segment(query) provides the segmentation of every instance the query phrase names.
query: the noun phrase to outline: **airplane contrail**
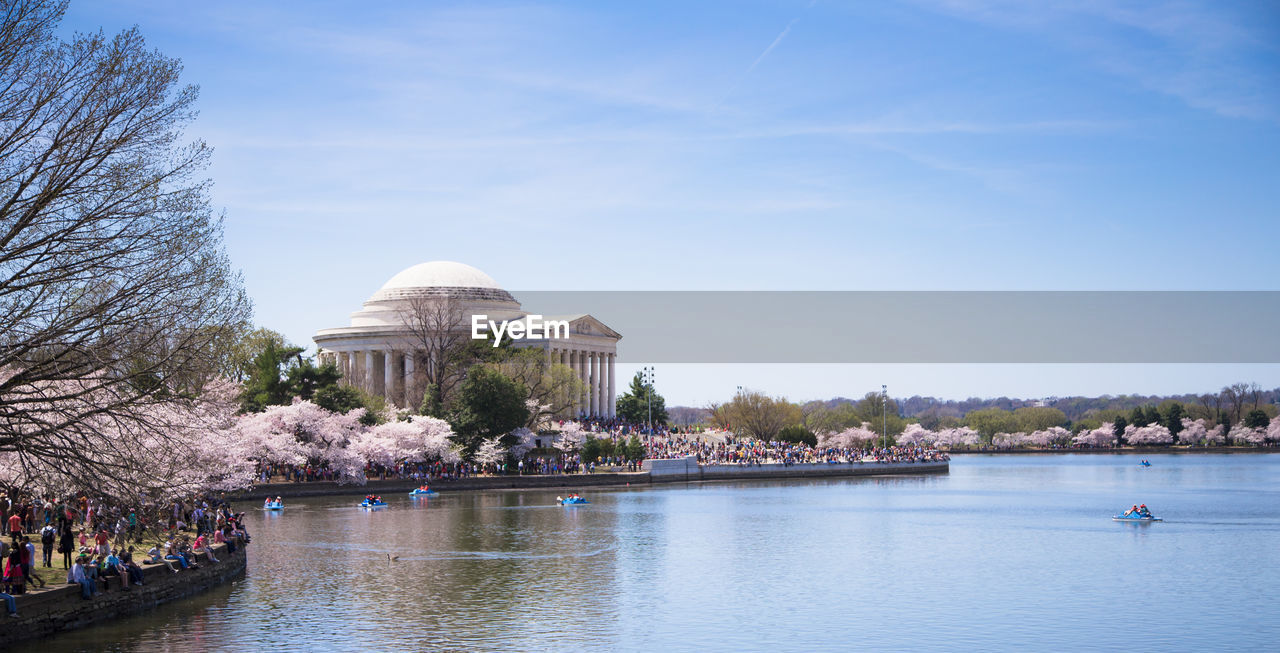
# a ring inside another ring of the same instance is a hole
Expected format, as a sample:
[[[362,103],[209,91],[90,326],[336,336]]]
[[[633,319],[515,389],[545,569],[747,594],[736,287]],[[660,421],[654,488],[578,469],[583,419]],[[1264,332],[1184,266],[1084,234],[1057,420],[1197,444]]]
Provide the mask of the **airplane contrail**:
[[[746,70],[743,74],[748,74],[756,67],[770,54],[772,50],[776,48],[787,35],[792,27],[799,19],[799,17],[795,17],[770,44],[753,62]]]

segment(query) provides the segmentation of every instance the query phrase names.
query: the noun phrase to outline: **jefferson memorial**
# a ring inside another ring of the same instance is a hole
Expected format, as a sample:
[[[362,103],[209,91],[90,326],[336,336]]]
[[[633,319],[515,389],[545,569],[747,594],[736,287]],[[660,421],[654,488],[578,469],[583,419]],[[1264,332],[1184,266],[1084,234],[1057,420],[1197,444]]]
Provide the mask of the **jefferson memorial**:
[[[423,306],[449,306],[449,339],[471,338],[473,316],[484,315],[487,321],[520,320],[536,314],[525,311],[517,300],[481,270],[458,262],[434,261],[412,266],[393,276],[352,315],[350,326],[320,330],[314,337],[321,361],[337,364],[346,381],[397,406],[414,408],[421,403],[424,386],[421,374],[430,354],[424,344]],[[616,416],[615,365],[617,345],[622,336],[589,314],[542,316],[543,321],[568,323],[567,333],[560,331],[552,337],[528,337],[513,341],[513,346],[543,349],[552,362],[569,366],[585,384],[586,390],[573,413],[611,417]]]

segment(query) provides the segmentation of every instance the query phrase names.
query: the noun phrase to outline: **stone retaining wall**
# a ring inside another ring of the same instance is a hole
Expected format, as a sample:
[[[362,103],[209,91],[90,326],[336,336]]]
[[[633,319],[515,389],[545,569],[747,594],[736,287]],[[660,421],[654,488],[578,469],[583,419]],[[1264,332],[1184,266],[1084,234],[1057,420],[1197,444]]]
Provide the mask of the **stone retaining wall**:
[[[88,600],[82,599],[80,585],[64,584],[50,590],[31,592],[16,596],[18,618],[0,614],[0,649],[19,641],[41,637],[147,611],[162,604],[196,594],[243,576],[246,565],[245,546],[240,546],[234,554],[227,554],[225,545],[215,545],[215,555],[220,562],[210,562],[205,554],[198,554],[198,568],[182,570],[175,574],[165,565],[141,565],[145,584],[124,591],[118,578],[110,578],[110,589]],[[7,610],[0,604],[0,613]]]
[[[647,472],[619,472],[590,474],[485,476],[451,480],[436,479],[430,482],[430,488],[441,491],[528,489],[621,485],[651,482]],[[409,479],[391,479],[387,480],[369,480],[365,485],[343,484],[322,481],[304,482],[265,483],[235,494],[231,501],[261,500],[278,496],[290,498],[314,496],[379,494],[385,497],[400,492],[407,493],[420,485],[420,481]]]
[[[487,476],[452,480],[435,480],[430,482],[431,488],[443,492],[477,490],[577,488],[583,487],[751,478],[768,479],[934,473],[946,473],[949,467],[947,462],[925,463],[881,463],[726,465],[699,465],[693,456],[679,459],[651,459],[644,461],[641,472],[604,472],[592,474]],[[236,501],[259,500],[278,496],[289,498],[312,496],[378,494],[385,496],[409,492],[421,483],[408,479],[387,480],[370,480],[364,485],[341,484],[330,482],[266,483],[236,494],[231,498]]]

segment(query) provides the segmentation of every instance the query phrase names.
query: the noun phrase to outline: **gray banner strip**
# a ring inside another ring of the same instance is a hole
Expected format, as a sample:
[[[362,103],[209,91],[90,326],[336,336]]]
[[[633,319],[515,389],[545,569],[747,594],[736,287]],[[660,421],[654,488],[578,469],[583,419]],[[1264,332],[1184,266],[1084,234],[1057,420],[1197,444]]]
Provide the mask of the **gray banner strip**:
[[[526,311],[546,315],[589,314],[623,336],[618,349],[620,361],[652,363],[1280,363],[1280,291],[666,291],[527,291],[513,293]]]

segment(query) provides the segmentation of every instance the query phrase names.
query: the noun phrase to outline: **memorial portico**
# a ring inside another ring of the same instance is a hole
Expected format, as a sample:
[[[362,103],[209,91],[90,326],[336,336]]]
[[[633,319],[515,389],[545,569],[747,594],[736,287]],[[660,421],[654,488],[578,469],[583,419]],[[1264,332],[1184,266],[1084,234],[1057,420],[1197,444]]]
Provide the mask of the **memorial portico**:
[[[423,369],[431,363],[431,352],[424,350],[420,314],[424,305],[450,307],[450,321],[456,327],[447,338],[470,338],[471,315],[486,315],[489,321],[514,320],[532,315],[486,274],[473,267],[456,262],[438,261],[416,265],[395,275],[351,316],[351,326],[320,330],[315,337],[321,361],[335,363],[346,382],[402,408],[416,408],[422,401],[425,388]],[[552,362],[568,366],[583,382],[584,390],[572,413],[611,417],[616,416],[615,359],[620,335],[587,313],[562,316],[543,315],[543,320],[567,323],[563,336],[514,340],[513,346],[543,349]]]

